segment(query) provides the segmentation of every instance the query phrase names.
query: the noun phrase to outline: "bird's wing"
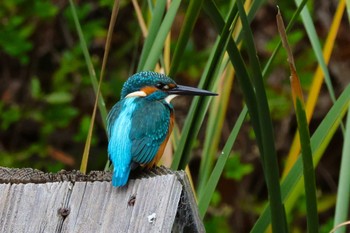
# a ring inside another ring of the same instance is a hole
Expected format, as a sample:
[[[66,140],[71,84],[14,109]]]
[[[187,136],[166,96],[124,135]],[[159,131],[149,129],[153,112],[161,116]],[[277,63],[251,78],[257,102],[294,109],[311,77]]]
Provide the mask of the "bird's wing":
[[[128,100],[123,100],[114,105],[110,111],[107,118],[107,129],[109,141],[108,146],[108,152],[109,158],[114,166],[113,170],[112,181],[113,186],[122,186],[126,184],[129,176],[130,170],[130,165],[132,157],[130,153],[131,149],[131,142],[128,136],[131,128],[132,128],[131,122],[131,118],[133,111],[134,107],[133,103],[133,99],[126,99]],[[128,106],[125,108],[122,106]]]
[[[142,164],[146,164],[151,162],[154,158],[158,151],[160,146],[166,138],[167,134],[169,130],[170,116],[170,108],[162,103],[158,101],[151,101],[143,100],[139,105],[143,107],[135,111],[132,120],[132,124],[133,126],[130,133],[130,137],[132,144],[131,153],[133,161]]]
[[[112,108],[108,114],[107,117],[107,128],[108,138],[110,138],[113,125],[118,117],[121,111],[122,104],[121,102],[117,102]]]

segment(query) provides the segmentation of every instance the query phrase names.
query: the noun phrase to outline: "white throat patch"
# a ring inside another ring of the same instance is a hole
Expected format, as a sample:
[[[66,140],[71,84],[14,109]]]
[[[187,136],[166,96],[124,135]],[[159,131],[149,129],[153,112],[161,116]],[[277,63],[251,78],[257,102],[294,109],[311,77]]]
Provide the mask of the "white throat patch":
[[[165,101],[168,103],[170,103],[171,100],[178,96],[179,95],[177,95],[173,94],[175,95],[170,95],[165,98]]]

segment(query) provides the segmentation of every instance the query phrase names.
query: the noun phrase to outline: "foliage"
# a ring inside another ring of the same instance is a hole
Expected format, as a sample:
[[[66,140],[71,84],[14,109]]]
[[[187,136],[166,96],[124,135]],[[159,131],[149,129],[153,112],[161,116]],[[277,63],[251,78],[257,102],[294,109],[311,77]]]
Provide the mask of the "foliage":
[[[326,55],[322,56],[321,42],[325,41],[325,47],[336,44],[334,40],[323,39],[337,35],[337,30],[329,30],[328,35],[316,34],[313,3],[309,1],[281,2],[279,6],[287,24],[287,37],[292,48],[296,67],[292,72],[298,71],[303,94],[310,92],[310,97],[319,103],[318,110],[306,102],[305,109],[300,92],[298,102],[294,96],[296,87],[288,83],[289,69],[286,53],[279,50],[281,42],[277,32],[274,18],[276,7],[264,1],[221,1],[203,0],[184,1],[174,0],[167,6],[166,1],[133,1],[141,10],[141,18],[136,18],[135,7],[132,3],[121,1],[118,11],[113,7],[113,2],[107,0],[75,2],[76,11],[72,11],[72,5],[49,1],[4,0],[0,5],[0,54],[5,58],[1,63],[4,82],[0,102],[0,166],[29,166],[49,171],[78,168],[85,141],[89,131],[102,61],[108,29],[109,15],[118,13],[109,55],[106,65],[105,78],[101,84],[101,96],[109,109],[118,98],[123,81],[137,70],[162,70],[180,83],[189,83],[219,93],[218,97],[194,98],[187,110],[174,100],[180,137],[174,135],[173,169],[183,169],[189,167],[198,199],[199,212],[209,233],[219,228],[223,232],[241,231],[264,232],[271,224],[274,232],[306,231],[306,220],[319,219],[321,232],[329,231],[333,224],[339,224],[347,219],[346,195],[338,195],[334,189],[330,195],[323,177],[317,169],[327,157],[327,146],[339,148],[338,156],[331,159],[342,166],[338,190],[347,190],[347,174],[346,169],[349,139],[349,123],[337,130],[349,108],[349,82],[342,80],[342,86],[333,80],[327,67],[329,60]],[[104,130],[105,106],[101,101],[91,139],[92,152],[89,159],[89,169],[103,169],[106,159],[106,135]],[[326,88],[321,91],[322,97],[311,92],[316,88],[315,80],[320,80],[315,69],[318,65],[325,75]],[[303,154],[299,155],[300,145],[290,141],[295,131],[301,132]],[[344,12],[345,2],[341,0],[336,7],[338,12]],[[140,27],[142,20],[146,26],[147,35],[144,39]],[[331,26],[339,29],[341,20],[335,17]],[[313,201],[319,206],[318,210],[309,211]],[[337,197],[336,220],[331,210],[335,205]],[[323,101],[325,96],[331,99],[326,107]],[[339,145],[343,134],[345,138],[343,149]],[[303,179],[308,192],[303,193]],[[281,169],[285,170],[282,178],[279,173]],[[201,128],[202,122],[207,123],[205,128]],[[247,219],[244,223],[240,222],[242,218]],[[313,183],[315,174],[317,183]],[[188,112],[186,119],[183,112]]]
[[[1,24],[0,31],[0,48],[8,54],[17,58],[22,64],[30,62],[28,54],[33,47],[34,46],[30,39],[34,32],[39,26],[39,24],[44,22],[47,20],[52,20],[55,15],[57,15],[58,9],[55,5],[47,1],[37,1],[31,2],[24,0],[13,1],[9,0],[5,0],[1,2],[0,11]]]
[[[229,158],[225,167],[224,173],[224,177],[230,179],[236,180],[239,181],[246,175],[250,174],[253,170],[253,166],[250,164],[245,164],[241,163],[239,155],[235,154],[236,155],[231,155],[231,158]]]
[[[10,93],[9,99],[1,99],[1,128],[6,133],[15,128],[13,137],[31,137],[30,143],[22,143],[20,147],[14,144],[7,145],[5,151],[1,151],[2,156],[7,162],[1,164],[8,166],[29,166],[55,172],[65,166],[73,166],[72,162],[67,164],[66,159],[75,159],[71,152],[80,150],[86,136],[81,134],[89,127],[83,122],[90,121],[90,112],[88,107],[93,101],[93,97],[87,98],[92,89],[78,40],[74,39],[75,30],[69,8],[55,5],[48,1],[33,1],[34,7],[28,7],[28,1],[20,1],[16,4],[12,1],[5,1],[0,9],[5,27],[1,27],[0,46],[4,50],[0,51],[14,64],[19,63],[25,70],[32,66],[33,62],[39,63],[39,67],[33,72],[28,73],[29,84],[22,95],[24,99],[18,104],[11,104],[14,100]],[[89,44],[95,44],[106,36],[105,19],[91,19],[92,12],[97,10],[93,4],[88,2],[79,7],[79,17],[81,21],[85,21],[84,28]],[[49,30],[48,34],[53,33],[56,40],[50,41],[42,41],[45,28],[53,28],[58,21],[63,21],[61,31],[54,32]],[[56,154],[48,148],[53,147],[55,151],[67,147],[73,149],[65,154],[66,158],[57,158]],[[30,132],[22,131],[20,124],[35,127]],[[10,154],[26,154],[26,158],[29,163],[22,159],[17,159]],[[92,59],[96,66],[100,63],[100,59],[96,56]],[[11,79],[4,83],[10,86],[16,81]],[[108,86],[103,86],[107,93],[112,93]],[[63,43],[68,43],[70,47],[62,48]],[[94,135],[93,144],[97,143],[96,135]],[[99,165],[104,162],[102,156]],[[29,61],[30,57],[37,60]],[[32,140],[37,145],[31,145]],[[52,166],[56,163],[60,166]]]

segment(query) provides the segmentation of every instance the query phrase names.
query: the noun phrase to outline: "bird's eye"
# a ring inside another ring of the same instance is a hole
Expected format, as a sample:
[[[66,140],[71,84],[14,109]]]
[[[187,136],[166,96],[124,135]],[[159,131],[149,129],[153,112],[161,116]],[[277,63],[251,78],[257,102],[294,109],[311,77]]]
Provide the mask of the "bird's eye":
[[[165,85],[166,84],[161,83],[157,83],[156,86],[158,89],[162,89]]]
[[[162,83],[157,83],[156,86],[158,89],[167,90],[169,90],[170,89],[169,85]]]
[[[155,85],[158,89],[166,91],[172,88],[172,86],[162,83],[158,83]]]

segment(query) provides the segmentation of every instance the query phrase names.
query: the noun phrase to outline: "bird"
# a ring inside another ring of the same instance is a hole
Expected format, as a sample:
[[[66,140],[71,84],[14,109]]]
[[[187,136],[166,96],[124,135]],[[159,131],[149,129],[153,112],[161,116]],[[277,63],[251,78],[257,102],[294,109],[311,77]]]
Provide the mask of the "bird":
[[[122,87],[120,99],[110,110],[107,117],[108,153],[109,158],[113,165],[112,178],[112,185],[116,187],[126,186],[131,170],[139,166],[147,168],[151,168],[158,163],[162,155],[173,128],[174,122],[174,110],[173,106],[170,102],[174,97],[182,95],[214,96],[218,94],[209,91],[187,86],[179,85],[172,79],[166,75],[151,71],[142,71],[129,77]]]

